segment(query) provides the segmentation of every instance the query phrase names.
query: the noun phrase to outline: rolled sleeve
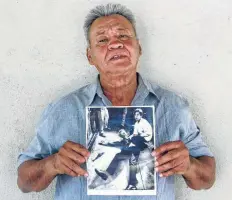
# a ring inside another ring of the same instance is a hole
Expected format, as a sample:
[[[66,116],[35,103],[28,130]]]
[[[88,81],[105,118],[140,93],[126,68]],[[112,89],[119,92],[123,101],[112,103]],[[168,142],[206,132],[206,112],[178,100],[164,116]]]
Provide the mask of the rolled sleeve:
[[[182,130],[180,130],[180,135],[181,139],[185,144],[189,150],[189,154],[193,157],[208,156],[213,157],[213,155],[212,153],[206,144],[203,140],[202,135],[199,128],[196,124],[189,109],[187,101],[186,102],[187,106],[184,108],[183,113],[183,121]]]
[[[20,153],[18,157],[17,163],[17,167],[18,167],[24,162],[30,160],[39,160],[44,158],[54,153],[54,149],[51,145],[50,141],[50,136],[54,126],[54,121],[51,115],[51,105],[49,105],[45,110],[42,115],[40,120],[36,128],[36,134],[26,150]]]

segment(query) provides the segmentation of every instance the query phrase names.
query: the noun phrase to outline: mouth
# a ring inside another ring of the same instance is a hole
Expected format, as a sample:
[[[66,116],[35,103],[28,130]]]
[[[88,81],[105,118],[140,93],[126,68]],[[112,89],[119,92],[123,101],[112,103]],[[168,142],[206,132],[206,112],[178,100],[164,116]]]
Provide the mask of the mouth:
[[[124,59],[128,57],[124,55],[115,55],[111,57],[110,60],[110,61],[114,61]]]

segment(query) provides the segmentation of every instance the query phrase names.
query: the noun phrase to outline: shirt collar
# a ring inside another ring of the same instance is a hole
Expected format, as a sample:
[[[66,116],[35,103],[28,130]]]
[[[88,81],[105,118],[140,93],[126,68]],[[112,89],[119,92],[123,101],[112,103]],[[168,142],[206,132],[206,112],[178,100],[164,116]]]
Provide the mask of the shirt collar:
[[[158,100],[160,100],[159,95],[159,91],[158,93],[159,88],[160,87],[155,84],[152,84],[141,76],[137,71],[138,85],[138,86],[136,94],[133,101],[134,101],[141,92],[145,94],[147,90],[148,94],[149,92],[155,95]],[[87,89],[89,94],[89,98],[88,105],[89,105],[93,102],[95,95],[97,95],[101,98],[105,98],[105,96],[102,89],[100,82],[100,76],[99,73],[96,79],[95,83],[89,85]]]
[[[156,96],[157,99],[160,100],[160,91],[159,93],[160,87],[154,83],[149,82],[149,81],[144,78],[138,73],[139,79],[140,77],[139,81],[139,85],[140,83],[146,87],[149,92]]]
[[[97,86],[96,90],[96,94],[100,97],[102,98],[104,95],[101,85],[100,80],[100,75],[98,74],[96,81],[96,86]]]

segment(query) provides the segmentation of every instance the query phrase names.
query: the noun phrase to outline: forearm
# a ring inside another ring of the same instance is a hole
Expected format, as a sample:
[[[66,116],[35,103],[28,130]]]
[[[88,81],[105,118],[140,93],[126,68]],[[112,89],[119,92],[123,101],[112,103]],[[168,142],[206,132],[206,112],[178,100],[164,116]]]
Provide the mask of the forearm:
[[[54,156],[56,155],[53,155],[41,160],[34,160],[26,161],[25,163],[21,164],[19,168],[18,169],[18,179],[17,184],[18,182],[18,187],[24,192],[29,192],[34,191],[38,192],[43,190],[48,187],[49,183],[50,184],[57,174],[57,173],[54,167]]]
[[[187,185],[191,188],[197,190],[210,188],[213,184],[215,180],[215,162],[214,158],[206,156],[201,156],[203,157],[196,158],[190,157],[190,163],[191,163],[189,168],[185,174],[183,176]]]

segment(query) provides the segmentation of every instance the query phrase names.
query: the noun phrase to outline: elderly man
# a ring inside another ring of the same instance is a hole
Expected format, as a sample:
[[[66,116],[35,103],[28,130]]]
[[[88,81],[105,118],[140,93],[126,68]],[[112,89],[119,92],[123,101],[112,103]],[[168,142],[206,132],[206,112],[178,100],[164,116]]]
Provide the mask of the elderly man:
[[[209,188],[213,185],[215,177],[215,161],[212,154],[202,140],[199,130],[193,120],[186,101],[180,97],[149,82],[142,78],[136,71],[139,58],[142,53],[138,38],[136,36],[134,17],[128,9],[120,5],[109,4],[105,6],[99,6],[90,11],[86,19],[84,27],[88,42],[87,55],[90,64],[95,66],[100,74],[97,79],[96,83],[88,85],[76,91],[49,105],[43,114],[36,131],[36,135],[27,149],[18,157],[18,186],[23,192],[38,191],[45,190],[56,176],[57,180],[55,199],[58,200],[111,199],[133,199],[133,197],[104,196],[87,196],[86,191],[86,179],[88,172],[84,170],[82,164],[86,162],[90,154],[85,147],[85,106],[129,106],[154,105],[157,125],[156,134],[156,148],[153,152],[156,161],[154,167],[157,172],[157,196],[137,197],[140,199],[145,199],[174,200],[174,174],[182,175],[185,181],[190,188],[197,189],[205,189]]]

